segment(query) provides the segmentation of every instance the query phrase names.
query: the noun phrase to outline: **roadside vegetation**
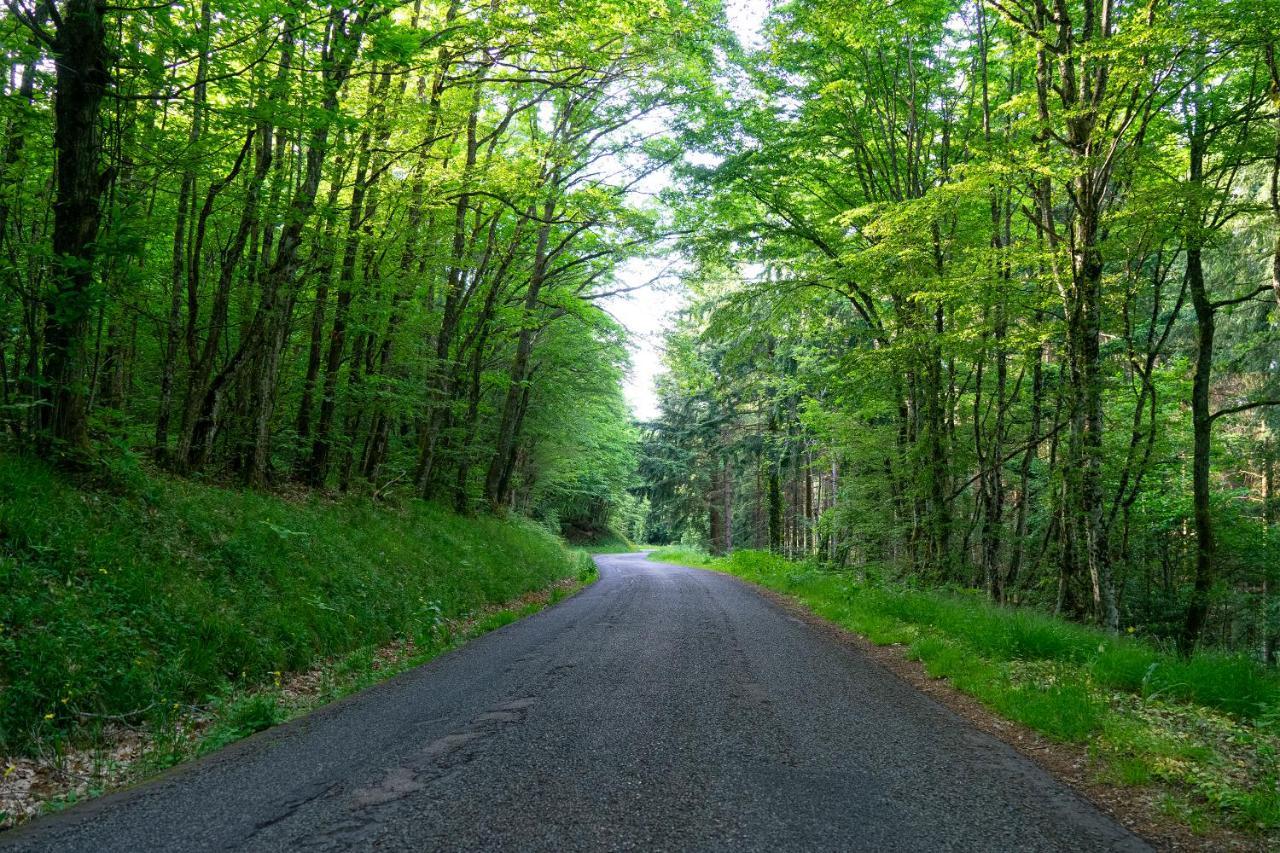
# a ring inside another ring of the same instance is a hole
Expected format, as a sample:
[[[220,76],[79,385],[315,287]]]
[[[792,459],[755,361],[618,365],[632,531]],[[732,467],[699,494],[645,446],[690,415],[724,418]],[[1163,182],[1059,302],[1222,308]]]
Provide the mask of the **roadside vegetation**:
[[[586,536],[578,537],[566,537],[571,546],[589,554],[625,553],[638,550],[638,546],[624,535],[610,527]]]
[[[308,493],[290,498],[150,474],[124,463],[94,487],[70,482],[43,463],[10,455],[0,464],[0,680],[0,755],[56,751],[69,742],[88,738],[108,720],[144,725],[185,707],[215,705],[226,693],[276,683],[285,674],[405,638],[424,648],[435,647],[439,626],[578,576],[589,558],[566,549],[553,533],[525,518],[462,517],[424,501],[376,502],[356,496],[334,501]]]
[[[244,737],[289,720],[424,663],[479,636],[519,620],[561,600],[594,580],[598,574],[595,564],[582,551],[574,551],[579,571],[548,588],[523,595],[512,601],[457,618],[438,618],[432,627],[378,646],[368,646],[320,661],[305,671],[274,674],[267,684],[230,684],[203,705],[176,705],[139,722],[108,720],[76,737],[56,739],[40,746],[32,756],[0,758],[0,830],[11,827],[42,813],[59,810],[84,800],[139,781],[171,766],[214,751]]]
[[[888,582],[869,571],[835,571],[812,562],[795,562],[761,551],[738,551],[727,557],[712,557],[701,550],[677,547],[658,550],[650,559],[719,570],[789,596],[814,613],[881,645],[903,646],[908,657],[921,661],[928,675],[947,679],[955,688],[978,699],[993,712],[1059,741],[1086,746],[1096,778],[1122,786],[1158,786],[1164,811],[1202,831],[1221,823],[1273,840],[1280,836],[1280,677],[1247,656],[1200,652],[1188,658],[1164,651],[1125,633],[1117,635],[1025,608],[1000,607],[985,601],[980,591],[919,589]]]
[[[896,645],[996,713],[1064,743],[1085,745],[1099,778],[1158,789],[1167,809],[1194,826],[1228,823],[1280,843],[1280,596],[1280,302],[1280,4],[1275,0],[1138,5],[1080,0],[1058,3],[796,0],[770,6],[759,46],[737,62],[736,86],[690,125],[676,216],[687,228],[687,304],[665,340],[658,415],[645,425],[640,470],[650,510],[635,540],[707,550],[659,552],[658,558],[714,567],[779,591],[878,644]]]
[[[428,655],[564,593],[595,570],[585,553],[567,550],[558,535],[633,521],[643,504],[629,494],[639,440],[622,394],[628,336],[606,303],[629,289],[616,269],[663,238],[659,210],[627,189],[669,156],[641,120],[705,91],[715,43],[725,42],[715,3],[676,4],[659,15],[624,0],[472,6],[446,1],[167,3],[128,10],[83,0],[19,0],[0,9],[0,51],[7,63],[0,108],[0,530],[0,804],[33,763],[69,767],[89,749],[108,763],[167,762],[229,740]]]

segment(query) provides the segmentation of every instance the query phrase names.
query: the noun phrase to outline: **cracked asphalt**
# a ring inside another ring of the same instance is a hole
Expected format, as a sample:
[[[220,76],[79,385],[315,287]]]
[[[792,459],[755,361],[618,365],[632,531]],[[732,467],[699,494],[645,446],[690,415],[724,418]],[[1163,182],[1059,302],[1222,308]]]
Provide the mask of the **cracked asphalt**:
[[[991,851],[1146,850],[1147,845],[1013,749],[981,732],[839,639],[810,627],[733,577],[650,562],[641,554],[600,556],[601,579],[580,594],[380,685],[126,791],[83,804],[0,836],[0,849],[16,851],[395,851],[758,850]]]

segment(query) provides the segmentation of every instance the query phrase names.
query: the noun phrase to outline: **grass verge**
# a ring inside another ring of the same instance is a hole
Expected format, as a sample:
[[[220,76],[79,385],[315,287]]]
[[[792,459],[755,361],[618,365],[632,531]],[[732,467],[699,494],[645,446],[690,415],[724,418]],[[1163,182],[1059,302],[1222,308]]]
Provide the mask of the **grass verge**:
[[[606,529],[601,531],[595,531],[588,534],[581,534],[568,537],[571,546],[590,554],[602,554],[634,552],[640,550],[638,546],[623,535],[611,529]]]
[[[30,459],[6,456],[0,459],[0,757],[0,799],[12,803],[21,784],[30,789],[35,767],[74,768],[63,786],[72,798],[145,774],[243,736],[428,659],[464,640],[552,602],[589,578],[595,564],[533,523],[487,517],[467,518],[419,501],[393,507],[356,498],[335,502],[309,496],[298,500],[208,485],[127,469],[87,488]],[[316,688],[310,693],[285,689],[301,675]],[[0,804],[0,826],[25,817]]]
[[[943,678],[996,713],[1057,741],[1084,746],[1099,780],[1121,786],[1157,787],[1164,812],[1198,831],[1224,825],[1271,841],[1280,836],[1280,678],[1246,658],[1205,653],[1185,660],[1158,650],[1137,638],[1112,635],[1034,611],[993,606],[977,594],[953,594],[872,583],[851,572],[834,572],[812,564],[791,562],[768,553],[743,551],[721,559],[685,549],[669,548],[655,552],[650,559],[720,570],[791,597],[809,610],[880,645],[899,645],[933,677]]]
[[[271,684],[249,689],[230,689],[203,706],[181,706],[141,727],[115,722],[102,729],[93,741],[53,754],[0,761],[6,777],[0,783],[0,829],[12,827],[40,814],[60,810],[90,798],[138,782],[179,763],[213,752],[239,739],[297,717],[422,664],[474,638],[533,614],[565,598],[597,578],[597,569],[588,557],[577,575],[559,582],[549,589],[525,595],[503,606],[491,607],[468,618],[441,620],[425,642],[406,637],[379,648],[361,649],[336,659],[323,661],[305,672],[277,674]]]

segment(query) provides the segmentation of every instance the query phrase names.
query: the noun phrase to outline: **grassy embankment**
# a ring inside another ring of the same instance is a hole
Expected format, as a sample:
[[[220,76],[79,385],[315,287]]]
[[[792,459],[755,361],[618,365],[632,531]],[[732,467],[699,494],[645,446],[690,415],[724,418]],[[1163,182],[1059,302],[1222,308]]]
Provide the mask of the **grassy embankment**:
[[[1103,781],[1124,785],[1159,787],[1162,809],[1201,830],[1222,822],[1250,832],[1273,836],[1280,826],[1280,678],[1245,657],[1203,653],[1186,660],[1159,650],[1138,637],[1116,636],[1027,609],[995,607],[979,595],[916,590],[862,579],[855,573],[830,571],[811,564],[791,562],[767,553],[743,551],[721,559],[696,551],[668,547],[651,555],[651,559],[720,570],[794,598],[807,609],[880,645],[904,645],[910,658],[921,661],[928,675],[946,679],[996,713],[1059,741],[1087,745],[1092,765]]]
[[[638,546],[623,535],[612,529],[607,528],[601,531],[596,531],[578,536],[569,538],[570,545],[589,554],[604,554],[633,552],[640,550]]]
[[[355,498],[336,502],[312,496],[293,499],[155,475],[126,465],[91,487],[71,483],[39,462],[11,456],[0,459],[0,756],[58,756],[90,745],[121,727],[150,732],[151,763],[162,766],[223,743],[432,657],[469,636],[498,627],[563,596],[575,578],[584,583],[595,571],[590,559],[530,522],[483,517],[466,518],[414,500],[395,507]],[[304,698],[288,694],[291,672],[315,675]],[[196,719],[199,738],[182,737],[182,720]]]

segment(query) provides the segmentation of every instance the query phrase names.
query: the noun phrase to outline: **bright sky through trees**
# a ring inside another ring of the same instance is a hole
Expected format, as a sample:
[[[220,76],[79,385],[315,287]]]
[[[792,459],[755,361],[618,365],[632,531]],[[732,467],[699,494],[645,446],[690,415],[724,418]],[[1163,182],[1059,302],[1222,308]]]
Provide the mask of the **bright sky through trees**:
[[[626,326],[631,335],[632,363],[625,386],[625,396],[636,417],[643,421],[651,419],[658,414],[658,401],[653,381],[661,370],[662,339],[676,313],[685,303],[682,291],[670,286],[674,280],[666,275],[664,280],[629,294],[622,294],[605,302],[604,307]],[[769,8],[769,0],[730,0],[726,3],[729,25],[745,48],[758,49],[762,44],[761,28]],[[621,287],[634,287],[644,284],[665,271],[672,260],[660,254],[627,262],[618,271],[617,276]],[[668,175],[658,173],[640,189],[643,193],[657,192],[669,184]]]

